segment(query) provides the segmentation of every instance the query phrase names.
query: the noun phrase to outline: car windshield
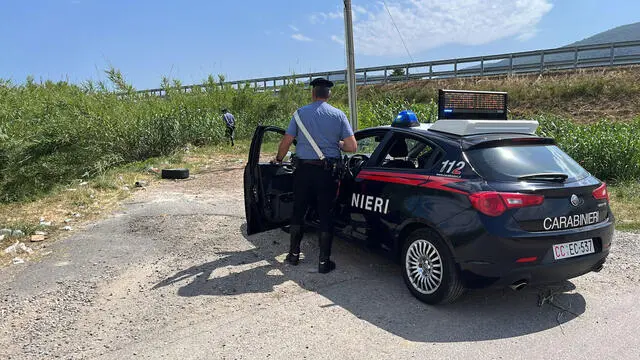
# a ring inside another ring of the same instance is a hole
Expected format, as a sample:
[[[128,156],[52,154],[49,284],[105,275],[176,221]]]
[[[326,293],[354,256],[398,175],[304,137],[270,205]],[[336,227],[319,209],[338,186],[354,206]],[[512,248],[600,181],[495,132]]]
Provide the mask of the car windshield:
[[[555,145],[519,145],[517,146],[506,146],[483,148],[468,151],[467,155],[471,164],[484,179],[491,181],[507,181],[530,180],[534,181],[557,180],[570,182],[582,179],[590,174],[575,161]]]

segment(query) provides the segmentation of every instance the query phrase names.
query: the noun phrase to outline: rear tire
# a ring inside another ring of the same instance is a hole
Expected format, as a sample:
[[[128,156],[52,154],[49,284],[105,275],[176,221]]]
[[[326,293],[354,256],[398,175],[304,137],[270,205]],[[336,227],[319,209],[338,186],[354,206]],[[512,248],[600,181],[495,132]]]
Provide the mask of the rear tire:
[[[444,241],[436,232],[426,228],[414,231],[406,239],[403,248],[401,261],[403,278],[407,286],[413,295],[421,301],[431,305],[454,302],[464,293],[465,289],[460,278],[457,268],[450,250]]]

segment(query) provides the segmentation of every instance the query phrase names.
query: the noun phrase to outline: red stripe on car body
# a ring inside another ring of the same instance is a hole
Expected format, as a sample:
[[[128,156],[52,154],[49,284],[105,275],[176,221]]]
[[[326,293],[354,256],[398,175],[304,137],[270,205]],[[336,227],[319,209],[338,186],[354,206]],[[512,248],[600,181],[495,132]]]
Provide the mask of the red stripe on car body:
[[[462,179],[446,177],[424,175],[392,172],[372,171],[361,171],[357,177],[358,179],[369,180],[407,185],[416,186],[467,195],[467,192],[446,186],[448,184],[462,182]]]
[[[457,183],[465,180],[460,179],[444,177],[434,176],[430,176],[429,179],[430,181],[427,183],[420,186],[424,187],[439,190],[457,193],[460,194],[468,195],[469,193],[465,191],[445,186],[452,183]]]

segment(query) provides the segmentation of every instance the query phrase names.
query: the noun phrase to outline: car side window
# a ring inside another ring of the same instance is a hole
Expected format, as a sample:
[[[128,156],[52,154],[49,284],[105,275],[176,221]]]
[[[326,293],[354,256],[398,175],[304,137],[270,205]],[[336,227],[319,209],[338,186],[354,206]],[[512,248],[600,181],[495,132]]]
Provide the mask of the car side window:
[[[415,156],[417,168],[427,170],[432,168],[442,157],[442,151],[437,147],[430,143],[425,141],[421,141],[413,139],[407,139],[407,143],[414,144],[413,151],[410,151],[412,159]]]
[[[374,152],[380,144],[384,137],[384,134],[375,134],[377,135],[372,135],[358,139],[357,142],[358,144],[356,152],[353,154],[365,155],[370,158]]]
[[[403,169],[430,169],[441,156],[441,150],[429,142],[425,140],[402,134],[397,134],[391,139],[390,144],[385,150],[381,159],[381,163],[377,165],[384,168]]]

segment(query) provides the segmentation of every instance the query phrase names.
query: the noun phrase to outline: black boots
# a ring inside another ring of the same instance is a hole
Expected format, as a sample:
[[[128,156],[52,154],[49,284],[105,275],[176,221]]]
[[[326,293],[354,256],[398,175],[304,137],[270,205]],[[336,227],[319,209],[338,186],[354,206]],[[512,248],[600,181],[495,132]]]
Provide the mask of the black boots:
[[[336,266],[336,265],[333,261],[329,260],[325,260],[327,261],[322,261],[319,263],[319,267],[318,269],[319,273],[325,274],[335,270]]]
[[[333,236],[331,233],[325,232],[321,232],[319,236],[319,244],[320,250],[319,261],[319,265],[318,269],[319,273],[327,273],[335,269],[336,267],[335,263],[330,260],[331,251]],[[302,227],[297,225],[290,225],[290,249],[285,259],[286,262],[294,266],[299,264],[300,246],[303,235]]]
[[[319,262],[319,267],[318,269],[319,273],[327,273],[335,269],[336,267],[335,263],[330,260],[331,251],[333,236],[331,233],[325,232],[321,232],[319,240],[320,249]]]
[[[295,266],[299,264],[300,244],[303,236],[302,229],[300,225],[290,225],[290,249],[288,254],[285,260],[290,264]]]

